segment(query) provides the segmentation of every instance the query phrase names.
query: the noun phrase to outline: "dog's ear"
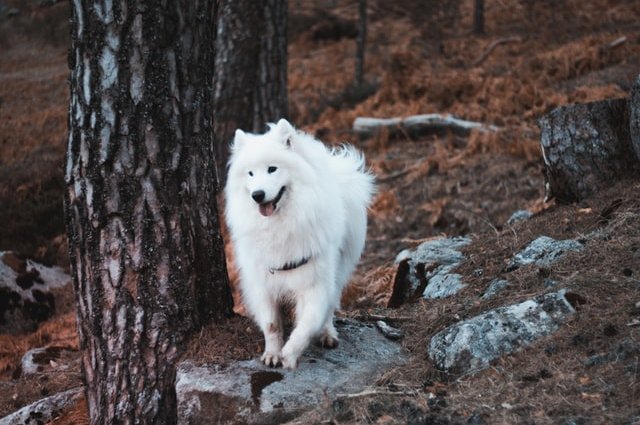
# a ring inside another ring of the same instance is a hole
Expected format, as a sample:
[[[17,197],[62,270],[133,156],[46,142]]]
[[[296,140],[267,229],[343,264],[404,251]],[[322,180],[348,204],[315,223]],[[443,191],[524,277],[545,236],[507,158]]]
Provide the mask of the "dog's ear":
[[[231,148],[233,152],[235,152],[241,149],[244,145],[246,142],[247,138],[246,134],[243,130],[239,129],[236,129],[234,139]]]
[[[292,145],[293,137],[295,134],[295,129],[286,119],[282,118],[278,122],[275,127],[275,129],[280,137],[280,139],[289,149]]]

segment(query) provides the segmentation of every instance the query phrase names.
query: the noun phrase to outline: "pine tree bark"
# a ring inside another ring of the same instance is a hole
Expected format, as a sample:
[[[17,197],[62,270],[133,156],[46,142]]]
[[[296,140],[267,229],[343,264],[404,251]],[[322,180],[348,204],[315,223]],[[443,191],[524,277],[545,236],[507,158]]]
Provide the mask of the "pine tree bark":
[[[175,363],[190,333],[205,322],[230,315],[232,306],[217,213],[211,118],[214,33],[214,0],[141,0],[106,2],[72,1],[72,47],[69,54],[71,100],[69,112],[69,131],[66,171],[65,213],[77,308],[79,333],[90,423],[176,423]]]
[[[267,122],[274,122],[288,115],[287,80],[287,0],[219,0],[217,19],[216,53],[215,58],[214,130],[216,139],[222,142],[216,145],[216,157],[218,161],[219,180],[222,184],[225,178],[224,167],[228,158],[228,146],[237,128],[252,132],[264,132]]]

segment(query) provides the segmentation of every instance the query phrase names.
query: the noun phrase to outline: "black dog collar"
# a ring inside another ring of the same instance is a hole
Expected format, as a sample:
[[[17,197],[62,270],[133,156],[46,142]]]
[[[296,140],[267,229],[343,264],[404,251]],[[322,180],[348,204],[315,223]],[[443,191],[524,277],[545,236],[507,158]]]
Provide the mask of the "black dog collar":
[[[289,262],[283,265],[282,267],[278,268],[269,268],[269,273],[273,274],[277,271],[286,271],[295,269],[299,267],[308,263],[310,259],[310,257],[306,257],[296,262]]]

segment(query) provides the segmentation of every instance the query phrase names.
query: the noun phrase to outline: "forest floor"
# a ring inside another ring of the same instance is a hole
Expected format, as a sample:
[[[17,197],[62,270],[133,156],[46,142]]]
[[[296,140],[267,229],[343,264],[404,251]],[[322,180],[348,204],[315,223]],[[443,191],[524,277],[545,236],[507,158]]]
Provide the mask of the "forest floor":
[[[367,244],[362,262],[343,298],[344,316],[384,315],[403,319],[395,322],[407,335],[402,344],[410,354],[411,362],[380,377],[378,394],[337,400],[308,413],[304,420],[311,422],[407,423],[629,423],[640,423],[640,182],[636,179],[622,182],[576,205],[544,200],[544,167],[540,153],[537,118],[557,105],[626,96],[640,68],[640,4],[634,0],[487,1],[485,36],[470,33],[472,1],[427,2],[370,0],[366,64],[367,90],[353,90],[357,1],[335,0],[316,7],[312,1],[290,1],[289,115],[293,123],[331,144],[348,140],[363,149],[380,185],[372,208]],[[67,267],[62,202],[68,95],[68,3],[6,0],[0,6],[0,250],[15,250],[46,264]],[[495,362],[492,367],[473,376],[451,376],[438,371],[426,356],[429,337],[447,325],[493,307],[516,303],[543,291],[546,278],[581,296],[576,316],[556,334]],[[385,308],[391,289],[396,254],[432,237],[470,234],[474,242],[465,249],[466,261],[457,269],[469,286],[455,297],[420,301],[393,310]],[[70,292],[53,318],[28,335],[0,335],[0,417],[46,395],[81,384],[78,365],[66,372],[27,378],[16,373],[21,356],[29,349],[51,344],[77,350],[74,309]],[[435,112],[447,113],[500,127],[497,132],[395,139],[384,133],[361,141],[350,129],[357,116],[393,117]],[[248,319],[237,316],[224,325],[206,327],[197,336],[186,354],[200,356],[202,362],[225,362],[259,356],[262,338]],[[596,232],[602,235],[549,269],[530,267],[504,272],[506,261],[538,235],[578,240]],[[488,303],[478,301],[492,279],[499,276],[514,282]],[[535,213],[531,219],[514,225],[505,224],[513,212],[523,208]],[[86,419],[77,414],[55,423],[82,423]],[[17,17],[6,16],[7,7],[21,10]],[[505,41],[484,57],[495,40]],[[609,360],[596,364],[588,361],[596,356]]]

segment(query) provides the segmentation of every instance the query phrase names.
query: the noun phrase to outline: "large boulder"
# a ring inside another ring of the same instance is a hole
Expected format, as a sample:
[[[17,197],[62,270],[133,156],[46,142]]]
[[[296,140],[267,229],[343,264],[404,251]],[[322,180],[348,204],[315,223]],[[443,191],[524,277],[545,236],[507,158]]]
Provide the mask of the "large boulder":
[[[309,348],[302,357],[298,368],[294,371],[268,368],[257,360],[241,361],[224,368],[216,366],[197,366],[187,361],[178,366],[176,388],[178,403],[178,424],[238,423],[277,423],[292,419],[304,410],[315,406],[340,393],[355,393],[375,384],[385,370],[405,362],[405,354],[399,345],[387,339],[372,325],[349,320],[338,320],[336,324],[340,334],[340,344],[334,351],[315,347]]]
[[[573,307],[565,297],[565,291],[559,291],[542,295],[515,305],[500,307],[450,326],[439,332],[431,338],[428,348],[429,357],[433,360],[438,368],[452,373],[467,373],[484,369],[494,360],[508,353],[516,351],[542,337],[556,332],[560,327],[575,311]]]

